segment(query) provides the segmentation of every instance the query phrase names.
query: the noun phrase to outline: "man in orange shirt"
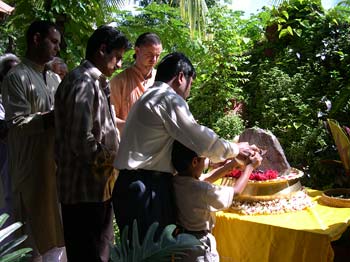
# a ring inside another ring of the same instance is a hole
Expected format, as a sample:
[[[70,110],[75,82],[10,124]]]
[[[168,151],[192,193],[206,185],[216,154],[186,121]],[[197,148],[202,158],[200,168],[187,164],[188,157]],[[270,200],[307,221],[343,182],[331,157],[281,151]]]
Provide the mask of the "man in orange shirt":
[[[119,74],[114,77],[110,82],[111,94],[111,103],[114,107],[117,120],[117,126],[120,132],[122,132],[128,113],[133,105],[145,91],[149,87],[153,85],[156,72],[154,68],[159,59],[162,49],[162,45],[160,39],[156,34],[147,32],[139,36],[135,44],[135,64],[129,67]]]

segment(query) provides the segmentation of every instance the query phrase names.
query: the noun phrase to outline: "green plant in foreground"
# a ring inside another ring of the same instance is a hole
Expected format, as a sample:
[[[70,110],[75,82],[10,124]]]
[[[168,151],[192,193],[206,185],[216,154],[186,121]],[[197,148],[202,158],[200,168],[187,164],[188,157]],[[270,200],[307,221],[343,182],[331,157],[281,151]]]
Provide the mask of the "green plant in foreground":
[[[23,248],[16,250],[13,249],[23,242],[27,237],[26,235],[16,239],[14,239],[4,244],[3,243],[4,240],[15,231],[22,226],[22,223],[18,222],[16,222],[0,230],[0,262],[16,262],[25,261],[22,259],[25,259],[26,255],[33,249],[29,248]],[[9,217],[9,215],[7,214],[2,214],[0,217],[0,228],[1,228]]]
[[[142,244],[139,243],[138,229],[136,220],[134,220],[132,231],[132,240],[128,241],[128,227],[124,228],[120,237],[120,242],[112,246],[111,251],[111,262],[145,262],[169,261],[176,260],[185,255],[184,250],[192,248],[202,244],[195,236],[188,234],[179,234],[174,238],[172,234],[176,226],[174,225],[168,225],[163,231],[160,237],[159,241],[154,241],[154,236],[158,226],[157,222],[153,223],[149,228]]]

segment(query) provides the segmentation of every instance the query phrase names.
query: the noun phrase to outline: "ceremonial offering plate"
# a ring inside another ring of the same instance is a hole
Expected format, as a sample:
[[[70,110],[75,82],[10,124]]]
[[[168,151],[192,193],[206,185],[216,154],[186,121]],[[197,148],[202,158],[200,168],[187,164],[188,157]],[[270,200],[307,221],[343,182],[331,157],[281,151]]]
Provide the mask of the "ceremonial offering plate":
[[[321,202],[326,205],[334,207],[350,207],[350,189],[340,188],[336,188],[338,189],[331,189],[324,191],[320,199]]]
[[[276,178],[274,179],[262,181],[257,181],[249,180],[247,186],[241,194],[234,199],[240,201],[266,201],[275,199],[286,198],[290,198],[294,193],[298,192],[303,188],[300,182],[300,178],[305,174],[303,172],[295,168],[291,168],[287,173],[281,174]],[[236,178],[228,177],[224,177],[222,180],[221,185],[225,185],[230,186],[234,185]]]

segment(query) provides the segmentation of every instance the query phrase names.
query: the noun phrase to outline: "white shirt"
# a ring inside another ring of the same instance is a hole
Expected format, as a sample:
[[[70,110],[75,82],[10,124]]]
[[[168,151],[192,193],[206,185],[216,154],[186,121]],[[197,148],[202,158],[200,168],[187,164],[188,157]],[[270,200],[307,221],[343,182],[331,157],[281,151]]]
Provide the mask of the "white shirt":
[[[229,208],[232,203],[234,195],[234,191],[233,187],[221,186],[214,185],[207,182],[198,180],[191,177],[177,175],[173,177],[173,181],[176,205],[177,207],[177,222],[186,229],[192,231],[209,230],[211,231],[214,225],[215,213],[217,211]]]
[[[161,82],[155,82],[154,86],[149,88],[134,105],[129,113],[122,135],[118,154],[114,166],[118,169],[144,169],[172,173],[176,172],[171,163],[171,151],[174,140],[177,140],[194,151],[199,155],[207,157],[214,162],[224,161],[225,159],[236,156],[239,152],[238,145],[219,138],[212,130],[204,126],[198,124],[195,120],[185,100],[174,91],[168,84]]]

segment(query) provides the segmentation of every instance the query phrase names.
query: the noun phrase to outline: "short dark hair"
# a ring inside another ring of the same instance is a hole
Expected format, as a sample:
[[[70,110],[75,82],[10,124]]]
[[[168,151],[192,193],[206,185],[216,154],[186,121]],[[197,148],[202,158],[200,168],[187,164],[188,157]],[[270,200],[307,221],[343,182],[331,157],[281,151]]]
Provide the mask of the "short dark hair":
[[[192,150],[188,148],[176,140],[175,140],[173,144],[172,153],[171,155],[172,159],[172,163],[177,172],[180,173],[186,171],[190,166],[193,159],[193,158],[198,157],[198,154]]]
[[[186,78],[192,77],[195,78],[196,74],[195,70],[191,62],[183,53],[178,52],[174,52],[165,56],[159,64],[157,68],[157,72],[155,77],[155,81],[169,82],[172,78],[176,77],[180,72],[183,72]]]
[[[161,41],[158,35],[154,33],[148,32],[141,34],[137,39],[135,43],[135,47],[139,47],[149,45],[161,45]],[[136,59],[136,54],[135,55],[134,53],[133,58]]]
[[[161,43],[161,41],[158,35],[154,33],[148,32],[141,34],[137,39],[135,43],[135,47],[138,47],[148,45],[150,44],[155,45],[160,45]]]
[[[124,49],[126,50],[131,48],[131,45],[129,41],[123,33],[111,26],[103,25],[95,30],[88,40],[86,51],[86,59],[91,58],[98,50],[102,44],[105,44],[107,53],[111,52],[115,49]]]
[[[26,35],[26,39],[27,47],[31,45],[33,42],[33,38],[36,33],[38,33],[40,34],[42,38],[46,38],[49,34],[50,28],[54,28],[58,30],[55,24],[52,22],[45,20],[38,20],[31,23],[31,24],[27,30]]]

